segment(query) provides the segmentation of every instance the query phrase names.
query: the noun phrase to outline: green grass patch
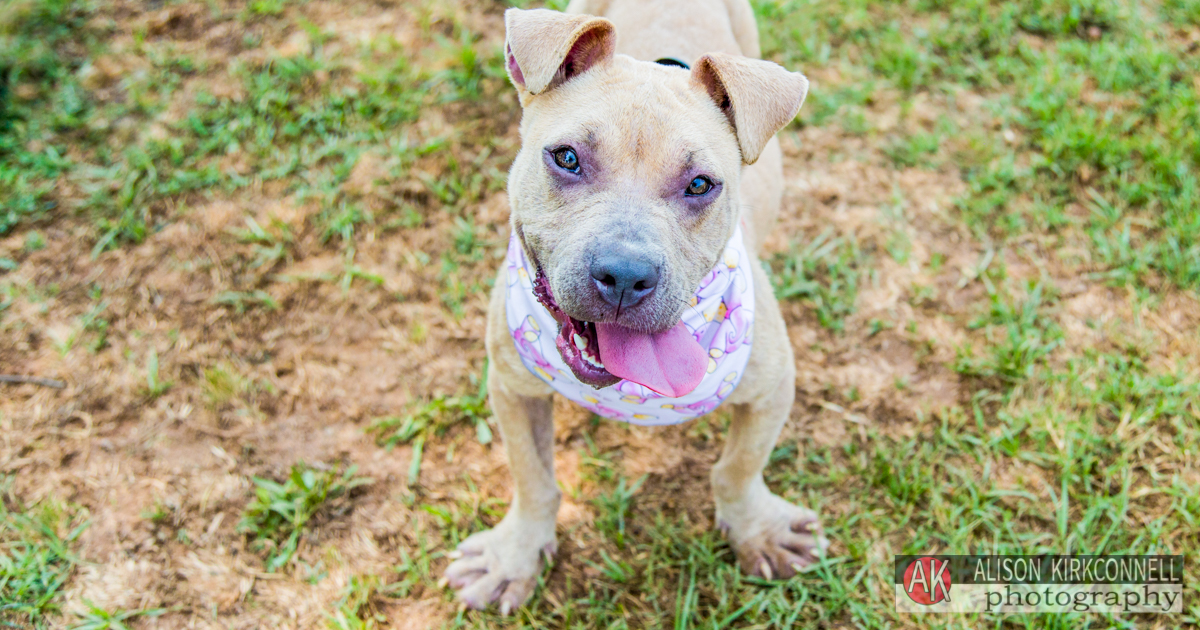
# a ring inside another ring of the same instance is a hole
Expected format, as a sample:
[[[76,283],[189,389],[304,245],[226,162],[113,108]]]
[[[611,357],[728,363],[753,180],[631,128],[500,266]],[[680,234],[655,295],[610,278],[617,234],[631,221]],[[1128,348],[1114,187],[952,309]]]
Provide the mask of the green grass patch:
[[[113,612],[105,610],[85,601],[88,607],[87,611],[78,613],[79,621],[70,626],[70,630],[129,630],[129,626],[125,622],[140,618],[154,618],[164,614],[168,611],[162,608],[141,610],[120,610]]]
[[[66,206],[57,185],[69,181],[83,196],[68,201],[96,226],[93,254],[142,240],[172,218],[171,201],[199,191],[234,192],[256,181],[283,180],[300,201],[316,200],[323,209],[313,220],[325,237],[349,242],[358,230],[377,219],[340,189],[360,154],[371,147],[386,157],[391,177],[403,182],[416,162],[437,155],[451,173],[428,180],[429,192],[456,211],[503,186],[502,157],[486,146],[473,167],[456,172],[456,157],[443,150],[461,138],[417,138],[410,127],[428,108],[453,108],[452,116],[483,115],[506,84],[500,52],[457,23],[418,55],[408,55],[391,37],[381,37],[350,53],[353,59],[325,55],[326,33],[298,17],[310,34],[311,49],[290,57],[275,57],[260,65],[237,63],[221,68],[204,68],[165,45],[142,41],[134,52],[150,67],[110,86],[84,85],[80,69],[102,51],[99,34],[89,31],[90,4],[65,0],[28,0],[0,15],[5,44],[0,50],[0,68],[7,69],[1,122],[0,159],[0,234]],[[161,120],[186,78],[206,72],[224,74],[219,80],[241,86],[237,96],[214,96],[201,89],[179,119]],[[285,9],[283,1],[249,4],[248,15],[274,19]],[[268,259],[277,243],[262,243]],[[237,19],[217,12],[212,19]]]
[[[990,307],[987,313],[971,322],[967,328],[985,330],[989,338],[986,356],[976,357],[970,347],[961,349],[954,369],[965,375],[998,380],[1009,387],[1033,376],[1035,370],[1063,342],[1063,333],[1056,321],[1044,312],[1048,301],[1042,284],[1031,287],[1023,297],[1015,300],[988,284]]]
[[[0,587],[0,626],[39,629],[52,627],[61,612],[60,596],[79,561],[71,547],[89,524],[63,506],[48,502],[33,506],[22,506],[9,492],[12,478],[0,478]]]
[[[410,570],[415,568],[406,556],[403,562],[393,570],[404,577],[396,581],[387,583],[382,576],[374,575],[353,576],[336,603],[333,612],[327,617],[327,625],[330,630],[370,630],[381,627],[385,627],[389,617],[381,611],[381,605],[384,601],[405,598],[410,594],[416,582],[415,576],[409,575]]]
[[[472,425],[475,429],[477,440],[484,445],[492,443],[493,435],[488,419],[491,415],[487,402],[487,368],[485,364],[482,380],[471,376],[476,388],[476,392],[457,396],[438,396],[426,403],[417,404],[404,416],[389,416],[375,419],[366,431],[375,435],[378,443],[390,449],[399,444],[413,444],[413,453],[408,475],[408,483],[411,487],[418,482],[422,463],[422,456],[426,440],[443,435],[453,426],[464,423]]]
[[[861,275],[865,272],[866,260],[856,242],[846,237],[834,237],[831,228],[804,245],[793,248],[792,253],[776,256],[773,280],[777,297],[781,299],[800,299],[810,304],[821,326],[837,331],[843,331],[845,317],[853,313]]]
[[[262,308],[268,311],[274,311],[279,309],[279,302],[263,290],[255,290],[246,292],[230,291],[221,292],[212,299],[211,303],[231,306],[237,314],[242,314],[253,308]]]
[[[91,105],[87,91],[76,76],[86,62],[89,49],[95,46],[100,35],[87,26],[92,10],[89,3],[79,0],[21,0],[6,3],[0,9],[0,237],[21,223],[43,218],[57,206],[53,191],[56,181],[73,166],[64,143],[77,136],[83,127]]]
[[[862,128],[854,108],[841,105],[838,95],[865,94],[856,101],[866,101],[877,84],[893,87],[905,95],[971,90],[984,96],[988,112],[1022,132],[1022,141],[1010,146],[1000,141],[998,132],[971,131],[977,144],[992,145],[985,152],[960,152],[958,165],[971,191],[958,203],[966,220],[981,236],[1004,239],[1034,230],[1057,232],[1070,223],[1078,224],[1108,276],[1121,285],[1157,275],[1182,288],[1200,288],[1200,190],[1195,173],[1200,172],[1200,86],[1192,79],[1200,73],[1200,61],[1183,38],[1169,37],[1173,24],[1186,24],[1195,17],[1195,2],[1166,2],[1160,11],[1143,11],[1138,4],[1113,0],[1035,0],[1001,3],[983,1],[883,3],[849,0],[830,3],[796,0],[757,3],[766,55],[795,68],[834,63],[847,79],[806,107],[805,120],[819,125],[835,114],[847,130]],[[918,134],[884,149],[897,166],[914,166],[931,145]],[[1068,208],[1074,204],[1093,205],[1096,198],[1112,211],[1096,212],[1070,222]]]
[[[373,483],[369,478],[355,477],[356,468],[320,470],[302,463],[293,466],[289,474],[282,482],[256,477],[252,478],[255,488],[255,496],[247,505],[238,526],[239,531],[250,536],[255,547],[266,552],[265,566],[268,572],[280,570],[290,563],[298,549],[312,519],[323,511],[335,511],[335,503],[344,504],[343,500],[356,488]]]

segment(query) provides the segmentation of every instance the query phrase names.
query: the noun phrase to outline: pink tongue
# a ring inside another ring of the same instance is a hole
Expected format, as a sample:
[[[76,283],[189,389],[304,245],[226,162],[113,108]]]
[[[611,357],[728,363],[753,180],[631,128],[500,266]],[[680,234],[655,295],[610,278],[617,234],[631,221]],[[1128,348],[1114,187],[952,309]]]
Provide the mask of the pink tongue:
[[[607,371],[614,375],[640,384],[668,397],[680,397],[693,391],[700,382],[707,369],[708,363],[707,353],[693,337],[684,324],[680,322],[667,331],[651,334],[639,332],[614,324],[597,323],[600,357]]]

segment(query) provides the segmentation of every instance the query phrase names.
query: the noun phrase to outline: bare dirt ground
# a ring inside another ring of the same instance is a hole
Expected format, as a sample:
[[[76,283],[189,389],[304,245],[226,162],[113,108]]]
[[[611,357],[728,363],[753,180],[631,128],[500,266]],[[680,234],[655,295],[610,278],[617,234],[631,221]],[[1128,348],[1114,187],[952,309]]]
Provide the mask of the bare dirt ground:
[[[15,474],[14,492],[30,503],[51,499],[78,505],[90,520],[77,549],[83,562],[68,587],[65,609],[82,610],[85,600],[105,609],[168,608],[166,615],[136,622],[144,628],[323,628],[333,604],[355,576],[385,574],[414,555],[432,559],[432,574],[442,568],[440,519],[420,505],[442,505],[459,521],[483,505],[491,523],[511,494],[500,445],[480,445],[471,426],[457,426],[426,444],[418,485],[407,486],[412,447],[381,448],[365,429],[374,418],[396,414],[434,395],[469,392],[483,367],[486,290],[469,293],[458,317],[443,305],[437,266],[421,262],[452,248],[450,220],[432,199],[414,194],[426,219],[417,227],[386,230],[368,226],[356,237],[354,265],[383,279],[379,286],[358,278],[343,287],[344,258],[308,221],[318,208],[266,183],[227,195],[183,197],[146,241],[93,258],[87,222],[66,216],[43,228],[48,248],[26,253],[22,232],[0,241],[0,255],[22,262],[7,279],[34,289],[15,299],[0,330],[0,372],[44,376],[66,382],[65,388],[0,384],[0,473]],[[784,131],[786,190],[781,224],[767,248],[779,253],[830,228],[877,253],[899,232],[912,244],[907,264],[875,255],[843,334],[829,331],[799,301],[784,305],[798,367],[797,402],[784,436],[805,447],[839,446],[870,427],[898,436],[913,435],[920,422],[968,399],[973,390],[948,365],[976,332],[967,327],[984,289],[973,278],[990,249],[947,216],[964,184],[952,169],[894,168],[869,140],[835,127],[806,127]],[[558,405],[558,472],[567,496],[560,524],[561,553],[548,579],[549,599],[565,597],[594,571],[581,560],[598,558],[591,484],[580,471],[590,447],[613,453],[629,478],[648,474],[635,514],[686,513],[699,530],[711,524],[707,474],[721,447],[719,418],[662,430],[592,422],[582,411]],[[1170,294],[1164,307],[1142,320],[1130,295],[1073,278],[1074,271],[1037,267],[1016,247],[1003,254],[1010,277],[1055,277],[1062,292],[1061,321],[1077,328],[1073,343],[1142,343],[1158,349],[1162,364],[1197,363],[1195,330],[1200,314],[1190,296]],[[297,460],[320,466],[354,465],[375,483],[357,490],[314,523],[292,571],[270,574],[237,525],[252,489],[251,477],[282,479]],[[204,4],[149,10],[124,5],[116,15],[115,50],[145,23],[221,66],[263,49],[230,53],[220,47],[229,25],[206,23]],[[383,32],[419,46],[423,27],[406,7],[310,3],[298,9],[345,45]],[[248,218],[287,223],[296,235],[290,257],[267,278],[249,266],[251,250],[230,233]],[[448,593],[420,583],[408,598],[377,603],[394,628],[433,628],[458,614]],[[487,285],[508,236],[506,196],[497,191],[473,210],[488,256],[461,271],[464,284]],[[382,208],[387,196],[420,182],[382,182],[379,167],[366,157],[344,185],[349,193]],[[483,128],[496,130],[501,168],[517,146],[515,101],[506,95]],[[910,116],[927,126],[944,113],[980,122],[984,117],[965,96],[919,105]],[[84,343],[95,334],[80,328],[98,286],[106,299],[107,345],[93,353]],[[239,311],[214,296],[262,287],[281,308]],[[459,15],[490,41],[503,37],[499,8]],[[877,128],[895,125],[896,107],[878,99],[866,111]],[[147,368],[152,353],[169,388],[156,397],[147,392]],[[264,48],[288,46],[297,30],[267,33]],[[813,90],[837,83],[837,77],[814,69]],[[820,509],[835,516],[840,508],[835,490]],[[945,261],[935,274],[927,263],[935,254]],[[1030,240],[1031,251],[1051,245]]]

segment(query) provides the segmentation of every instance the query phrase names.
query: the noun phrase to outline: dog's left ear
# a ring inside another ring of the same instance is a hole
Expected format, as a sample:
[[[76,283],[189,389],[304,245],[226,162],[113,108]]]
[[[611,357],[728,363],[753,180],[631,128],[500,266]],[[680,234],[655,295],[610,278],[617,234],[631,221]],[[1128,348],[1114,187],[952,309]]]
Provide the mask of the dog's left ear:
[[[606,19],[585,15],[570,15],[545,9],[525,10],[510,8],[505,13],[506,32],[505,53],[508,73],[524,102],[526,93],[536,95],[558,86],[598,64],[611,60],[615,52],[616,34],[614,25]]]
[[[692,80],[704,89],[726,115],[734,129],[745,164],[753,164],[775,133],[794,119],[804,101],[808,88],[808,81],[802,74],[791,72],[772,62],[718,53],[703,55],[695,64],[692,71]]]

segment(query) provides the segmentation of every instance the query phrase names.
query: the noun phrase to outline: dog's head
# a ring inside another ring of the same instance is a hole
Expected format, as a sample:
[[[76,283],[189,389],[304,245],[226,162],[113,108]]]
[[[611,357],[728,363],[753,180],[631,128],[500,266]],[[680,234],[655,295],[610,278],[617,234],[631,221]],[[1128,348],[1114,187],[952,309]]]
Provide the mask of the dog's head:
[[[704,55],[690,70],[614,55],[616,35],[613,23],[601,18],[548,11],[507,10],[506,65],[524,111],[520,129],[522,146],[510,172],[509,187],[513,227],[536,270],[538,297],[562,323],[558,345],[566,362],[582,381],[600,387],[649,369],[672,369],[643,365],[661,354],[681,349],[680,318],[698,284],[717,262],[739,219],[739,182],[743,164],[752,164],[776,131],[794,118],[806,95],[807,79],[769,62],[720,54]]]

